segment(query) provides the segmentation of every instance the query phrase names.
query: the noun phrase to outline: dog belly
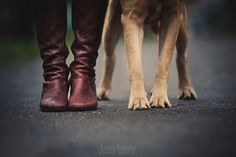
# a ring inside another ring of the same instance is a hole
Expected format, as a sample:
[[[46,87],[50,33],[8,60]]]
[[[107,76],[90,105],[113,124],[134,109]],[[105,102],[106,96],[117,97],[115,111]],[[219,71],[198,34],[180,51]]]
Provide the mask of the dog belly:
[[[151,24],[156,22],[160,20],[160,16],[161,8],[162,8],[160,5],[154,8],[150,9],[149,8],[149,12],[147,18],[145,20],[145,24]]]
[[[123,15],[127,15],[133,18],[138,21],[142,21],[146,24],[150,24],[155,23],[160,20],[161,10],[162,12],[163,7],[166,7],[180,3],[182,3],[186,0],[120,0],[121,4],[122,10]]]
[[[145,1],[149,3],[147,9],[146,7],[148,14],[148,15],[145,20],[145,24],[152,24],[158,22],[160,19],[161,12],[163,8],[163,7],[167,7],[173,5],[181,3],[183,3],[186,1],[184,0],[146,0],[148,1]]]

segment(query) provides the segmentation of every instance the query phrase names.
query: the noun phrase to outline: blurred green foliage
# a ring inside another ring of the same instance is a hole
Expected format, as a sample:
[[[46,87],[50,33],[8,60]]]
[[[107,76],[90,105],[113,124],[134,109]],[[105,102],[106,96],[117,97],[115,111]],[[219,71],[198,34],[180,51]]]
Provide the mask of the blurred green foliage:
[[[0,63],[9,62],[18,62],[25,61],[33,59],[38,59],[40,56],[38,45],[36,38],[35,36],[34,38],[30,39],[20,38],[22,39],[16,38],[18,39],[4,39],[6,38],[0,39]],[[66,42],[69,49],[71,44],[72,44],[74,37],[71,28],[68,28],[68,34],[67,32]]]
[[[38,57],[38,48],[36,43],[35,40],[19,40],[13,39],[15,40],[9,39],[0,39],[0,44],[1,42],[0,49],[0,62],[11,62],[20,61],[24,61],[35,58],[37,55]]]

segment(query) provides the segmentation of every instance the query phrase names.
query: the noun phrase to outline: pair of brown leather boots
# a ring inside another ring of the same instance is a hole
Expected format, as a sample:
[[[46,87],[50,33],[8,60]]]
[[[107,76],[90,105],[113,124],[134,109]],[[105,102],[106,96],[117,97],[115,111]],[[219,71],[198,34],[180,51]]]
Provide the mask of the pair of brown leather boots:
[[[68,68],[66,62],[69,52],[65,42],[67,27],[67,4],[66,0],[35,0],[35,13],[37,36],[42,60],[43,58],[44,80],[42,94],[40,105],[41,111],[61,111],[69,109],[70,110],[87,110],[96,109],[97,105],[97,100],[95,82],[95,72],[94,68],[96,64],[103,26],[108,0],[72,0],[72,25],[75,37],[75,38],[71,47],[74,57],[73,61]],[[68,101],[68,92],[70,86],[71,88],[70,96]],[[71,76],[68,82],[68,76],[71,71]]]

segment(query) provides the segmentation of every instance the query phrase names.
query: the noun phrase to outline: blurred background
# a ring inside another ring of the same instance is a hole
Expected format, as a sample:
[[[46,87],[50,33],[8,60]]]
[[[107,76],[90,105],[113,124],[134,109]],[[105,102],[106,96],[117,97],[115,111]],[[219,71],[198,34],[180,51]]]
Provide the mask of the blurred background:
[[[31,59],[39,58],[34,28],[34,22],[32,4],[31,0],[23,0],[19,1],[13,0],[1,0],[0,3],[0,62],[6,62],[23,61]],[[200,37],[205,38],[219,38],[234,37],[236,33],[236,22],[235,11],[236,9],[232,6],[236,6],[236,1],[232,0],[194,0],[189,2],[189,12],[191,31],[191,36],[198,38]],[[71,30],[71,24],[70,1],[68,1],[68,36],[67,41],[69,45],[73,37]],[[150,37],[147,34],[146,37]]]
[[[236,0],[189,0],[188,5],[190,29],[189,60],[189,68],[193,84],[199,97],[198,101],[181,101],[176,98],[178,91],[178,81],[175,58],[172,62],[169,80],[168,95],[173,106],[172,108],[133,112],[126,109],[129,95],[128,89],[127,60],[122,37],[116,48],[117,60],[114,76],[111,97],[111,101],[99,101],[99,107],[98,111],[85,112],[43,113],[39,111],[39,104],[43,78],[42,71],[42,65],[36,40],[33,15],[32,0],[0,0],[0,129],[0,157],[6,157],[17,156],[21,157],[35,156],[39,157],[86,156],[102,156],[103,146],[134,146],[136,152],[133,156],[223,156],[236,156],[235,146],[236,136],[236,113],[236,71],[236,52],[235,38],[236,34]],[[146,26],[145,38],[143,48],[143,64],[146,90],[150,94],[156,69],[158,43]],[[73,34],[71,30],[71,6],[68,2],[68,24],[67,43],[69,47],[73,39]],[[99,54],[96,70],[98,82],[102,72],[104,51],[101,47]],[[121,154],[106,154],[118,157]],[[68,64],[72,59],[71,54],[68,59]]]

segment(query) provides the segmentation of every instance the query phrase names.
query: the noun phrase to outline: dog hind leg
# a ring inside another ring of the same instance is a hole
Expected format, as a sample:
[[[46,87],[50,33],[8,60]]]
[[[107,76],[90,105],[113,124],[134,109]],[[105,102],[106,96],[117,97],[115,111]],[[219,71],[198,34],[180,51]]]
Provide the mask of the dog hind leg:
[[[102,77],[99,85],[97,91],[97,95],[98,99],[103,100],[107,100],[109,99],[109,95],[111,90],[112,78],[115,66],[116,57],[115,54],[115,48],[122,31],[121,18],[121,8],[118,0],[111,0],[109,3],[108,9],[104,25],[103,34],[102,41],[103,39],[103,44],[105,52],[104,61],[104,67]]]
[[[197,95],[192,85],[190,77],[188,70],[187,52],[188,36],[188,28],[187,19],[186,10],[185,8],[184,17],[184,21],[180,29],[179,35],[178,36],[176,45],[177,51],[177,56],[176,60],[178,72],[179,80],[179,93],[178,98],[181,99],[197,99]]]

